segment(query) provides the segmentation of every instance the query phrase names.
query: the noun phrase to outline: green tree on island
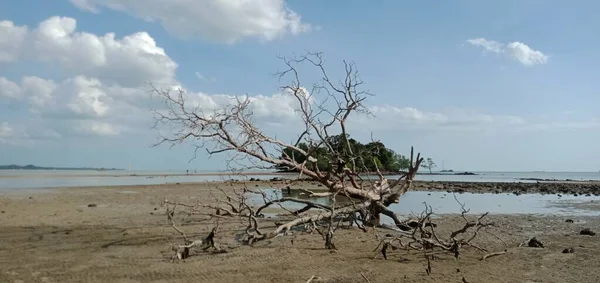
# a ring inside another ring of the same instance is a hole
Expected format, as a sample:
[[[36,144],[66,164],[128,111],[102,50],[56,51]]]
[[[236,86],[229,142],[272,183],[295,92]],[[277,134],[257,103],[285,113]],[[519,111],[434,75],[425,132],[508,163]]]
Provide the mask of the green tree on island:
[[[299,143],[297,147],[309,153],[310,162],[306,162],[306,166],[310,169],[317,169],[321,171],[328,171],[331,166],[339,165],[340,162],[353,171],[362,173],[379,171],[384,172],[396,172],[409,168],[410,162],[406,156],[399,154],[388,148],[381,142],[377,141],[363,144],[352,138],[347,135],[345,139],[341,134],[328,137],[328,141],[332,148],[322,145],[316,145],[304,143]],[[282,153],[282,157],[288,157],[298,163],[304,163],[307,157],[291,148],[285,148]],[[285,166],[275,166],[279,171],[295,171]],[[346,140],[350,147],[345,146]],[[343,170],[340,168],[332,168],[338,170]],[[357,168],[352,168],[354,163]]]
[[[421,165],[421,167],[425,168],[429,170],[430,174],[432,173],[432,168],[437,167],[437,166],[433,160],[431,159],[433,158],[427,158]]]

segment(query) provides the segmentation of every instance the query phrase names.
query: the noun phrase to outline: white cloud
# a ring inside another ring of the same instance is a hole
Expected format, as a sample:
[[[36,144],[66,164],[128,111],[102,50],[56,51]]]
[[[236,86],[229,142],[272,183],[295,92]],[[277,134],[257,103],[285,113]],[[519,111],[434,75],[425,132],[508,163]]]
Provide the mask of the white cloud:
[[[46,104],[53,101],[53,93],[57,87],[55,83],[51,80],[47,80],[37,77],[31,76],[27,76],[22,78],[22,84],[20,88],[22,92],[21,95],[31,103],[31,105],[37,108],[44,108]]]
[[[51,124],[48,127],[54,127],[63,136],[82,134],[90,134],[111,136],[148,130],[152,123],[151,108],[161,106],[145,91],[141,88],[128,88],[115,84],[106,84],[95,78],[80,76],[72,77],[59,82],[37,77],[30,76],[22,78],[20,85],[0,76],[0,81],[7,85],[11,85],[16,91],[15,96],[23,97],[32,114]],[[290,95],[278,93],[271,95],[259,95],[247,97],[250,101],[250,110],[254,113],[254,117],[261,123],[272,121],[283,122],[293,120],[296,116],[297,100]],[[207,115],[218,109],[229,106],[233,103],[246,97],[221,94],[208,94],[200,92],[186,92],[186,102],[190,108],[200,107]]]
[[[467,40],[468,43],[475,46],[482,47],[485,51],[499,54],[503,54],[517,61],[526,66],[538,65],[547,63],[549,57],[540,51],[534,50],[524,43],[518,42],[512,42],[507,44],[503,44],[496,41],[490,40],[483,38],[476,38]]]
[[[23,103],[33,117],[27,123],[16,125],[10,121],[0,124],[0,143],[29,140],[45,140],[63,137],[136,135],[150,133],[149,129],[152,124],[150,108],[157,106],[148,94],[145,82],[155,82],[160,87],[182,87],[175,77],[176,64],[147,32],[139,32],[117,39],[112,32],[101,36],[76,30],[77,24],[74,19],[66,17],[51,17],[32,30],[7,21],[0,22],[0,60],[0,64],[15,64],[16,59],[33,60],[57,65],[68,71],[65,79],[48,79],[30,75],[15,82],[0,76],[0,99]],[[404,128],[435,130],[444,129],[508,129],[515,127],[530,129],[592,127],[599,123],[570,123],[556,124],[527,121],[520,117],[491,115],[458,109],[449,109],[437,112],[426,111],[410,107],[388,106],[371,106],[375,119],[353,117],[353,127],[357,132],[382,131]],[[251,109],[257,122],[267,130],[297,131],[296,124],[301,123],[297,111],[298,101],[287,93],[249,96]],[[502,44],[484,39],[473,39],[471,44],[482,47],[489,52],[500,53],[510,56],[527,65],[538,64],[548,59],[541,52],[533,50],[521,43]],[[187,95],[191,106],[199,106],[208,113],[236,102],[236,96],[224,94],[212,94],[190,91]],[[89,4],[90,9],[103,4],[99,1],[79,0],[79,6]],[[249,35],[243,33],[226,35],[226,37],[239,39],[250,36],[267,36],[258,34]],[[175,1],[167,5],[185,5],[182,1]],[[137,7],[137,2],[131,1],[126,5]],[[199,78],[211,79],[197,72]],[[223,1],[214,5],[225,5]],[[150,1],[149,6],[157,3]]]
[[[511,42],[506,46],[505,51],[508,55],[517,60],[526,66],[530,66],[540,64],[545,64],[548,60],[548,56],[544,54],[540,51],[534,50],[525,44],[520,42]]]
[[[103,136],[114,136],[120,134],[120,128],[116,125],[111,124],[107,123],[90,120],[81,120],[76,127],[77,130],[82,133],[86,133],[94,135]]]
[[[473,39],[470,39],[466,41],[473,45],[482,47],[487,51],[488,51],[496,53],[502,53],[504,48],[503,44],[499,43],[499,42],[487,40],[483,38],[477,38]]]
[[[109,136],[151,134],[152,116],[149,110],[152,105],[148,93],[138,88],[127,88],[114,84],[104,84],[97,79],[81,76],[77,76],[58,82],[35,77],[24,77],[19,85],[6,79],[0,80],[6,84],[15,85],[21,92],[15,95],[25,98],[20,101],[27,102],[36,120],[36,126],[43,128],[47,133],[42,136],[38,129],[35,136],[21,135],[21,138],[41,139],[54,139],[58,137]],[[487,132],[585,128],[598,127],[598,122],[557,123],[552,121],[529,121],[517,116],[503,115],[494,115],[462,109],[445,109],[441,111],[425,111],[411,107],[397,107],[388,105],[368,107],[375,117],[359,116],[352,116],[348,124],[353,134],[400,130],[417,130],[438,131],[442,130],[481,131]],[[258,125],[271,134],[284,133],[295,133],[303,123],[297,113],[298,103],[294,97],[284,92],[270,95],[249,96],[250,108]],[[188,92],[186,97],[189,108],[199,107],[209,115],[213,111],[233,104],[236,100],[246,98],[223,94],[208,94],[200,92]],[[3,142],[7,141],[11,128],[7,124],[3,124]]]
[[[288,8],[283,0],[174,0],[170,1],[158,0],[70,0],[73,4],[81,9],[96,13],[100,11],[100,7],[105,7],[114,10],[121,11],[148,21],[159,21],[167,31],[183,38],[200,37],[219,42],[234,43],[245,38],[257,38],[269,41],[288,34],[296,35],[310,30],[311,26],[301,21],[300,15]]]
[[[0,78],[0,98],[5,98],[16,99],[20,98],[21,90],[19,86],[15,83],[6,79],[7,78],[1,77]]]
[[[0,143],[8,143],[9,139],[11,138],[13,134],[13,130],[12,127],[9,126],[8,122],[3,122],[1,123],[0,124]]]
[[[364,116],[354,117],[353,121],[357,123],[359,128],[368,125],[370,130],[411,129],[424,129],[428,130],[437,129],[437,130],[444,129],[459,130],[500,129],[504,127],[512,127],[524,125],[528,122],[521,117],[513,116],[491,115],[469,110],[455,108],[449,109],[439,112],[429,112],[410,107],[397,107],[389,106],[374,106],[369,108],[373,116],[369,117]]]
[[[405,107],[401,108],[390,106],[374,106],[369,109],[375,116],[380,117],[392,118],[394,121],[394,123],[434,123],[438,124],[447,122],[449,118],[445,115],[439,113],[429,112],[424,112],[414,108],[410,107]]]
[[[54,16],[42,21],[35,30],[29,31],[24,27],[17,27],[11,22],[3,21],[6,30],[14,30],[10,32],[4,31],[0,25],[0,35],[9,33],[15,35],[15,30],[19,30],[20,41],[16,41],[11,45],[4,44],[4,39],[0,37],[0,54],[12,54],[12,60],[20,59],[34,59],[49,63],[56,62],[74,75],[83,74],[99,78],[106,82],[114,82],[124,86],[137,86],[151,81],[157,83],[173,83],[175,79],[175,72],[178,66],[166,53],[164,49],[158,46],[153,38],[147,32],[139,32],[128,35],[120,39],[116,38],[114,33],[108,33],[102,36],[76,31],[77,24],[74,18]],[[16,54],[14,49],[19,50]]]
[[[74,18],[53,16],[43,21],[32,31],[25,26],[17,26],[13,22],[3,21],[0,25],[0,35],[11,36],[0,38],[0,55],[11,60],[0,60],[0,64],[18,64],[20,60],[56,65],[57,73],[66,73],[69,77],[59,81],[32,76],[24,76],[17,83],[0,76],[0,98],[7,98],[18,103],[23,103],[24,109],[28,109],[44,127],[55,130],[56,135],[51,133],[43,137],[86,135],[116,135],[130,131],[142,125],[148,128],[148,107],[151,102],[146,91],[147,81],[161,86],[177,84],[175,77],[175,71],[178,66],[155,41],[147,32],[137,32],[117,39],[114,33],[99,35],[76,31],[77,23]],[[20,135],[33,139],[41,135]]]
[[[97,79],[83,76],[76,76],[60,82],[56,82],[38,77],[23,77],[20,86],[3,78],[0,79],[17,86],[20,91],[17,95],[25,98],[31,113],[43,121],[68,124],[75,122],[73,127],[62,129],[63,135],[69,135],[71,130],[77,131],[88,134],[93,133],[100,135],[117,135],[122,131],[122,127],[111,126],[111,124],[117,125],[121,123],[134,125],[145,118],[137,117],[141,110],[138,98],[144,95],[144,90],[126,88],[116,85],[105,85]],[[149,100],[146,96],[145,101]]]
[[[28,30],[26,26],[21,26],[21,27],[14,25],[14,23],[10,21],[0,21],[0,63],[14,61],[18,58],[19,52]]]
[[[211,115],[215,111],[226,107],[235,105],[238,101],[249,100],[249,110],[252,111],[254,117],[264,122],[272,121],[284,122],[298,117],[296,111],[299,107],[298,100],[290,94],[284,93],[277,93],[270,95],[256,95],[252,96],[242,95],[212,94],[208,94],[200,92],[191,92],[185,90],[186,104],[190,110],[195,109],[202,109],[204,115]],[[177,93],[177,89],[170,94],[173,96]]]
[[[200,80],[213,82],[217,80],[213,77],[209,76],[208,77],[198,72],[195,72],[196,78],[197,76]]]

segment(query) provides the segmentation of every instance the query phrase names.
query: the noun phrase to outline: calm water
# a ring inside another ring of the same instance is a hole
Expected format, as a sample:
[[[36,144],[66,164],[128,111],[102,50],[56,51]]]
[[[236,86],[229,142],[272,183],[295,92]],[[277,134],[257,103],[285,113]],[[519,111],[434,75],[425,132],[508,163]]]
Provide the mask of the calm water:
[[[461,205],[455,200],[457,199],[464,204],[466,209],[470,209],[469,214],[481,214],[487,212],[491,214],[527,214],[571,216],[600,216],[600,210],[581,208],[580,204],[600,202],[600,197],[571,196],[567,195],[560,197],[556,195],[523,194],[518,196],[513,194],[492,194],[488,193],[478,194],[465,193],[457,194],[439,192],[410,191],[401,197],[400,202],[389,206],[391,210],[401,215],[419,215],[424,209],[424,202],[431,206],[435,214],[453,214],[460,213]],[[278,191],[271,189],[264,189],[270,199],[275,199],[289,195],[284,191]],[[281,205],[293,211],[302,208],[303,204],[286,202]],[[258,205],[264,204],[262,196],[255,194],[249,194],[252,202]],[[314,201],[324,204],[332,204],[328,198],[319,198]],[[304,198],[293,191],[291,197]],[[338,202],[343,201],[344,197],[339,197]]]
[[[236,175],[208,176],[185,176],[186,171],[77,171],[55,170],[0,170],[0,190],[30,188],[66,187],[81,186],[133,185],[174,183],[179,182],[195,182],[218,181],[233,179],[255,178],[266,179],[274,177],[286,177],[281,175],[248,175],[244,176]],[[485,182],[533,182],[519,179],[524,178],[553,179],[564,180],[568,179],[575,180],[600,180],[600,172],[474,172],[479,175],[418,175],[417,180],[440,181],[462,181]],[[3,178],[3,176],[21,176],[19,177]],[[158,176],[160,175],[181,175],[179,176]],[[287,175],[294,177],[296,175]]]
[[[81,186],[115,186],[138,185],[147,185],[173,183],[200,182],[221,181],[233,179],[246,179],[253,178],[269,179],[275,177],[284,177],[280,175],[194,175],[192,171],[188,176],[185,171],[91,171],[41,170],[0,170],[0,191],[5,190],[21,189],[42,188],[76,187]]]

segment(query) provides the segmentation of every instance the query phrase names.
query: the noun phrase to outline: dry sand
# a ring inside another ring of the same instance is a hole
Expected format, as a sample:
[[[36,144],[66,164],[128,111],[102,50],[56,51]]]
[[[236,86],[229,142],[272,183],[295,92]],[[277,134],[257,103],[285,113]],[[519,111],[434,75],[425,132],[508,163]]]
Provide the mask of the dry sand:
[[[600,275],[600,236],[579,235],[580,229],[587,228],[600,232],[600,217],[574,217],[574,223],[565,223],[565,217],[521,215],[493,215],[489,218],[500,228],[491,230],[508,245],[508,253],[481,261],[481,252],[466,249],[457,262],[451,255],[440,254],[433,263],[430,277],[425,272],[426,261],[421,253],[414,252],[396,252],[386,261],[372,251],[379,244],[372,232],[364,233],[354,229],[343,229],[336,232],[335,241],[338,251],[332,252],[323,249],[323,242],[318,235],[300,235],[281,237],[258,243],[254,247],[239,245],[234,237],[241,226],[236,222],[223,222],[216,241],[229,252],[221,254],[197,253],[184,262],[171,263],[170,243],[179,242],[178,234],[167,224],[161,201],[166,197],[170,199],[184,199],[189,196],[207,198],[210,186],[203,184],[183,184],[177,185],[131,186],[30,190],[0,193],[0,282],[291,282],[306,282],[313,274],[323,280],[314,282],[369,282],[403,282],[598,282]],[[182,226],[190,235],[204,236],[212,226],[179,215]],[[494,251],[502,250],[506,247],[493,236],[483,233],[478,243]],[[458,225],[461,220],[455,215],[447,215],[438,220],[440,233]],[[542,248],[516,247],[531,236],[535,236],[546,245]],[[562,253],[563,248],[574,248],[574,253]],[[87,207],[92,203],[98,206]]]

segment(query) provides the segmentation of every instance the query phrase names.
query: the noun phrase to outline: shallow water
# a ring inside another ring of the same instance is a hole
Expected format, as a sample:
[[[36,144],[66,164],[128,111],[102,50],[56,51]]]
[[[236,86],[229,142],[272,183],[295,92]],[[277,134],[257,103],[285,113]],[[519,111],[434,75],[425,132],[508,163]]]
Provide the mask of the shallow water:
[[[401,215],[418,215],[425,207],[425,203],[431,207],[435,214],[451,214],[460,213],[461,207],[457,200],[465,205],[465,209],[468,209],[470,214],[481,214],[487,212],[491,214],[527,214],[571,216],[600,216],[600,210],[588,209],[583,209],[581,204],[600,202],[600,197],[596,196],[587,197],[567,195],[560,197],[556,195],[526,194],[516,195],[512,194],[470,193],[457,194],[442,192],[410,191],[401,197],[399,203],[390,206],[391,210]],[[285,191],[279,191],[272,189],[263,189],[268,197],[274,199],[284,196],[307,198],[304,196],[300,196],[298,191],[293,191],[291,196]],[[282,204],[284,207],[293,210],[301,208],[305,205],[289,202]],[[262,196],[255,194],[250,194],[251,201],[258,205],[263,204]],[[328,198],[315,198],[316,202],[324,204],[332,204]],[[344,201],[345,197],[338,197],[338,203]]]
[[[253,177],[261,179],[269,179],[275,177],[297,177],[297,175],[248,175],[244,176],[236,175],[208,175],[196,176],[192,175],[186,176],[186,171],[128,171],[62,170],[0,170],[0,190],[6,190],[28,188],[66,187],[85,186],[141,185],[173,183],[219,181],[233,179],[241,179]],[[600,172],[474,172],[479,175],[417,175],[415,180],[433,181],[493,182],[536,182],[532,180],[520,180],[524,178],[551,179],[564,180],[600,180]],[[197,171],[197,173],[215,173],[213,172],[205,172]],[[390,180],[395,176],[388,176]],[[195,171],[190,170],[190,174]],[[13,176],[21,176],[16,178]]]
[[[79,176],[42,177],[36,177],[0,178],[0,191],[19,189],[50,188],[90,186],[116,186],[139,185],[148,185],[172,183],[223,181],[233,179],[239,180],[248,179],[252,177],[266,179],[281,176],[273,175],[264,175],[256,176],[250,175],[244,176],[236,175],[192,176],[138,176],[121,175],[117,176]]]

